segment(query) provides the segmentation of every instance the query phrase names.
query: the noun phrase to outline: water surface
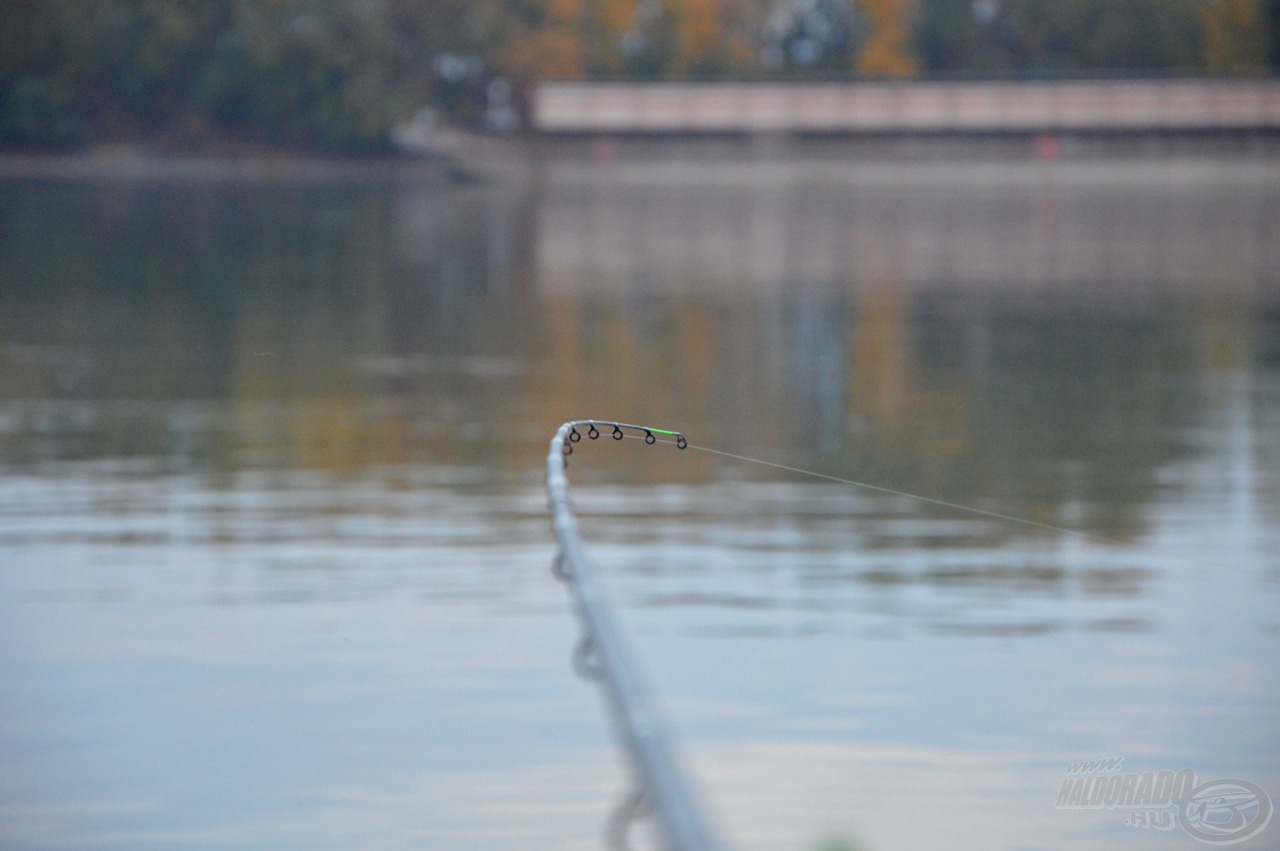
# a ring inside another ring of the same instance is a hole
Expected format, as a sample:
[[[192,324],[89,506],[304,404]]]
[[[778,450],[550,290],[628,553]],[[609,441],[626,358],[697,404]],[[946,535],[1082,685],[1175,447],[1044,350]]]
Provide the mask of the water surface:
[[[1083,531],[1087,540],[689,451],[625,442],[582,443],[569,469],[588,542],[717,824],[738,848],[810,848],[830,836],[871,848],[1195,847],[1187,835],[1124,827],[1122,811],[1054,808],[1067,762],[1123,755],[1127,771],[1193,768],[1202,778],[1245,777],[1280,797],[1280,680],[1280,184],[1249,168],[1216,163],[1116,179],[1115,165],[1048,167],[1031,179],[877,167],[847,181],[690,186],[579,179],[520,193],[473,185],[4,182],[0,198],[0,844],[16,848],[591,848],[628,779],[598,700],[568,665],[577,625],[551,573],[541,460],[560,421],[592,416],[678,428],[702,445]]]

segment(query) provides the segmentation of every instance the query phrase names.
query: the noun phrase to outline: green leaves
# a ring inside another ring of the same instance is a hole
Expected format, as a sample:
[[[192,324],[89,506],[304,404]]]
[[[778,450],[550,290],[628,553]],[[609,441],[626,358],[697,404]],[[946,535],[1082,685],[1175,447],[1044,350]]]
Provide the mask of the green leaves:
[[[390,127],[425,99],[425,84],[407,72],[420,57],[404,47],[407,38],[392,25],[398,19],[389,0],[28,0],[16,0],[0,24],[0,142],[34,145],[77,145],[104,135],[162,136],[185,124],[212,126],[231,136],[337,151],[368,150],[383,147]]]
[[[290,0],[236,3],[229,27],[220,34],[211,55],[200,71],[191,104],[222,127],[271,141],[338,150],[362,150],[380,147],[399,112],[406,110],[396,86],[395,38],[383,3],[306,3]]]
[[[916,32],[917,48],[928,70],[936,72],[1027,74],[1133,71],[1169,71],[1200,67],[1205,0],[986,0],[977,4],[967,0],[923,0]]]

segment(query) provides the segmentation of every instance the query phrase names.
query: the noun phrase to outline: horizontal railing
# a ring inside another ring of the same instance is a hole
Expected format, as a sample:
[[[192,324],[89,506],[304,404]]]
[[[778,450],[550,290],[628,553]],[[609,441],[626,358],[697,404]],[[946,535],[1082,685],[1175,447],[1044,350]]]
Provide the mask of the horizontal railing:
[[[532,119],[536,130],[549,133],[852,133],[897,132],[930,133],[996,132],[1280,130],[1280,79],[1252,79],[1143,79],[1024,81],[791,83],[699,83],[543,82],[534,91]]]

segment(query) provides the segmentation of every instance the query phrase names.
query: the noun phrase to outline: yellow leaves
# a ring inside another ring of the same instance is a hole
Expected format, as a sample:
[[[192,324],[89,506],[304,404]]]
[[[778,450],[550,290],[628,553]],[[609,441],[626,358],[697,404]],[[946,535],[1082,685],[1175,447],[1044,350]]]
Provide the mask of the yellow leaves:
[[[607,29],[612,33],[620,35],[628,30],[634,22],[639,0],[595,0],[592,5]]]
[[[1210,70],[1228,72],[1263,73],[1266,69],[1268,43],[1263,9],[1259,0],[1215,0],[1203,10],[1204,39],[1203,54],[1205,66]]]
[[[872,24],[873,32],[857,61],[857,69],[860,73],[871,76],[902,78],[913,76],[919,67],[910,47],[912,29],[912,0],[859,0],[859,7]]]
[[[511,36],[501,52],[507,72],[534,79],[571,79],[589,75],[633,74],[671,78],[728,76],[758,72],[768,7],[754,0],[539,0],[535,25]],[[870,76],[909,77],[919,68],[912,49],[915,0],[856,0],[873,30],[853,70]]]
[[[560,24],[566,24],[574,20],[581,13],[582,3],[578,0],[550,0],[547,6],[547,14],[550,19]]]
[[[914,76],[917,70],[917,63],[906,45],[906,34],[892,31],[877,31],[868,42],[858,60],[857,69],[861,74],[877,77],[906,78]]]
[[[726,52],[731,67],[737,69],[751,69],[758,60],[759,50],[755,44],[740,36],[730,37],[727,43]]]
[[[583,67],[581,46],[578,39],[568,29],[556,27],[531,32],[515,38],[507,47],[504,58],[508,71],[519,77],[539,79],[576,79],[582,77]]]
[[[680,35],[681,51],[687,63],[692,64],[706,54],[719,47],[724,38],[723,15],[722,3],[718,0],[683,0],[678,9],[678,30]]]

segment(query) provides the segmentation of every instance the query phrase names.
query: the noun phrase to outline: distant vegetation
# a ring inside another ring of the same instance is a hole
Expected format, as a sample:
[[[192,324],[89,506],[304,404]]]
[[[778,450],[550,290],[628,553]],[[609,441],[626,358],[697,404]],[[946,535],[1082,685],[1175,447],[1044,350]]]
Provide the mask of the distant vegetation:
[[[1280,61],[1280,0],[4,0],[0,17],[0,145],[27,147],[74,147],[102,140],[149,139],[187,148],[242,142],[350,152],[380,149],[393,125],[429,104],[465,123],[480,120],[486,81],[499,74],[521,85],[545,78],[714,79],[1092,75],[1122,73],[1274,73]]]

